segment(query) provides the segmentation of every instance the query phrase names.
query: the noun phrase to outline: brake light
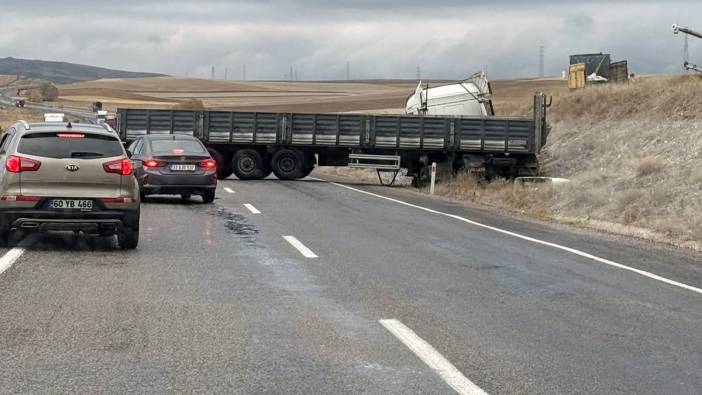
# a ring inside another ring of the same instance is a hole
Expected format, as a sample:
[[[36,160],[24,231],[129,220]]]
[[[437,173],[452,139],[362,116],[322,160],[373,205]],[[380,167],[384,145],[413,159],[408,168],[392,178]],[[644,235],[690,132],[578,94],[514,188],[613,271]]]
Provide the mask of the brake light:
[[[143,162],[143,163],[146,168],[155,168],[162,167],[166,165],[166,162],[162,161],[154,160],[155,159],[150,159]]]
[[[42,198],[38,196],[15,195],[14,195],[3,195],[0,199],[0,200],[5,201],[10,201],[29,202],[36,202],[38,201]]]
[[[131,160],[127,158],[123,159],[105,163],[103,165],[104,170],[109,173],[120,174],[124,176],[131,175],[133,170]]]
[[[173,153],[179,155],[183,154],[185,151],[185,150],[180,148],[176,148],[172,150]]]
[[[62,138],[84,138],[85,136],[84,134],[80,133],[57,133],[57,137]]]
[[[14,155],[10,155],[6,160],[6,168],[8,172],[13,173],[18,173],[28,171],[36,171],[41,167],[41,162],[35,160]]]
[[[199,166],[204,168],[207,169],[215,169],[216,167],[216,163],[214,160],[210,159],[209,159],[199,163]]]

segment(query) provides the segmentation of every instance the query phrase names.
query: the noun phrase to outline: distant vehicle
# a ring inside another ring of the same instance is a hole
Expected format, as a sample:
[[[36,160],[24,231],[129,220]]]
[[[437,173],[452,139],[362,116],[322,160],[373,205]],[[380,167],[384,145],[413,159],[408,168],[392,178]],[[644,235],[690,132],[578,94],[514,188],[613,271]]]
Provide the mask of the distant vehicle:
[[[179,135],[151,135],[136,139],[127,149],[131,153],[137,179],[142,197],[153,194],[180,194],[183,200],[189,200],[192,194],[201,195],[204,203],[214,202],[217,183],[217,168],[216,164],[203,144],[197,139],[191,136]]]
[[[103,107],[103,103],[98,101],[91,103],[91,108],[92,112],[96,112],[101,111]]]
[[[65,114],[61,113],[45,113],[44,116],[44,122],[48,123],[52,123],[56,122],[61,123],[66,122],[66,119]]]
[[[13,100],[13,105],[18,108],[22,108],[25,107],[26,102],[25,98],[21,97],[14,97]]]
[[[108,112],[103,110],[100,110],[96,112],[96,123],[101,123],[105,122]]]
[[[464,116],[494,116],[494,111],[491,100],[491,91],[490,84],[484,72],[479,72],[467,79],[456,83],[433,87],[423,87],[421,80],[414,93],[409,96],[406,102],[406,113],[417,115]]]
[[[139,239],[140,197],[131,162],[123,146],[115,134],[100,126],[87,124],[66,124],[46,123],[30,124],[19,120],[0,139],[1,157],[5,165],[0,171],[0,245],[6,246],[10,235],[13,230],[32,231],[71,231],[102,236],[112,236],[116,234],[121,248],[132,249],[137,247]]]
[[[105,123],[115,130],[117,129],[117,118],[115,114],[107,114],[105,118]]]

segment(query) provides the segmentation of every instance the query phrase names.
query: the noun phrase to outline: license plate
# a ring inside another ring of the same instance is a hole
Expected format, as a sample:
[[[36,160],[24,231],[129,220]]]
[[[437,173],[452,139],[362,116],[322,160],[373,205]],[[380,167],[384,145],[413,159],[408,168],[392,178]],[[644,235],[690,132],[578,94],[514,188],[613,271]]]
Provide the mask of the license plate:
[[[93,208],[93,201],[85,199],[51,199],[48,204],[50,209],[77,209],[83,211],[91,211]]]
[[[173,171],[195,171],[195,165],[193,164],[174,164],[169,167]]]

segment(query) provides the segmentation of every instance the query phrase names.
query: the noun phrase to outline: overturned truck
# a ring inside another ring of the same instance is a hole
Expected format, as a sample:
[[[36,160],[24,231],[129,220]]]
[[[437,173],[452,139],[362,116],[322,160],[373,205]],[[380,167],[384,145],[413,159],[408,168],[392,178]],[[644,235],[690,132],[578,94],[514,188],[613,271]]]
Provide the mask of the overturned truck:
[[[317,166],[346,166],[396,172],[403,168],[407,169],[407,175],[413,177],[417,186],[427,181],[431,162],[445,163],[455,171],[471,171],[487,178],[500,177],[536,176],[539,168],[537,155],[545,143],[549,130],[546,118],[547,104],[545,94],[534,95],[533,115],[529,117],[469,117],[414,115],[375,115],[353,114],[162,110],[126,108],[117,109],[117,130],[125,144],[146,134],[186,134],[196,136],[207,146],[217,163],[220,177],[225,178],[233,174],[243,180],[262,179],[273,173],[280,179],[288,180],[304,178]]]

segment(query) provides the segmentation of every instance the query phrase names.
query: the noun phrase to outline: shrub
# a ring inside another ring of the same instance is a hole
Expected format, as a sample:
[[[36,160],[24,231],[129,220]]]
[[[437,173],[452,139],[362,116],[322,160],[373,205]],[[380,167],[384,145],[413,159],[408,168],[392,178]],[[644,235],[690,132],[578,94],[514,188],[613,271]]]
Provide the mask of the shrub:
[[[189,100],[182,101],[173,107],[175,108],[173,109],[192,110],[202,110],[206,109],[202,101],[198,99],[187,99]]]
[[[663,168],[663,164],[657,157],[653,156],[646,156],[648,157],[641,158],[638,165],[637,170],[637,175],[640,177],[650,175],[658,172]]]
[[[51,83],[47,82],[42,82],[39,86],[38,90],[41,97],[43,101],[54,101],[58,99],[59,95],[59,91],[57,87]]]

